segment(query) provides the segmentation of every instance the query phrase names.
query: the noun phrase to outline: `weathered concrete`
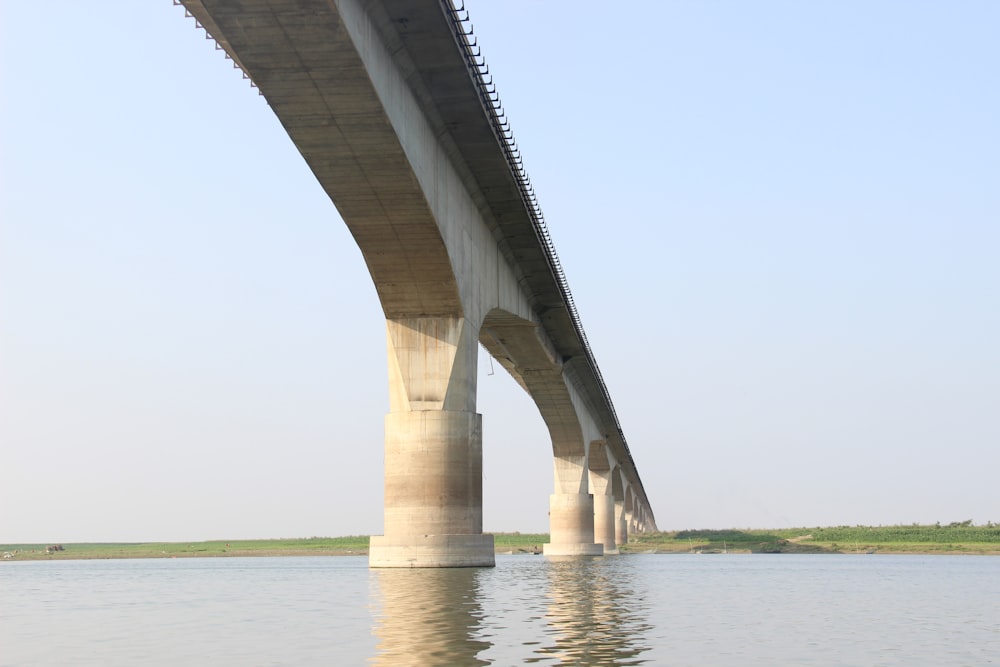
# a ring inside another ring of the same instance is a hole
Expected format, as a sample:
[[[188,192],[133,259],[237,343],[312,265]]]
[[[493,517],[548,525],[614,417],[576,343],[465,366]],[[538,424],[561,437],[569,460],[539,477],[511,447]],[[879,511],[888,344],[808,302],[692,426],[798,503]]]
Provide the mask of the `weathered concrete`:
[[[476,410],[476,359],[480,342],[532,396],[549,430],[556,474],[550,508],[552,543],[545,552],[592,554],[616,543],[607,517],[610,498],[624,497],[624,491],[601,487],[599,540],[595,543],[594,498],[587,482],[590,469],[607,476],[614,467],[629,484],[632,505],[648,505],[638,474],[549,246],[493,114],[485,104],[467,59],[467,43],[445,5],[435,0],[183,0],[188,8],[255,82],[337,208],[362,251],[386,317],[390,412],[386,418],[385,535],[371,539],[372,567],[421,567],[492,565],[492,539],[482,536],[482,421]]]
[[[594,526],[594,496],[588,492],[587,447],[583,447],[584,451],[582,455],[555,456],[554,463],[555,494],[550,495],[549,511],[550,525],[550,543],[543,546],[543,554],[552,556],[603,555],[603,545],[595,543]]]
[[[624,502],[615,500],[615,539],[616,545],[624,545],[628,544],[628,532],[627,521],[624,510]]]
[[[385,421],[385,535],[371,538],[370,563],[376,567],[411,567],[489,566],[494,564],[493,537],[482,535],[482,418],[475,410],[477,338],[475,329],[462,318],[422,318],[399,318],[386,323],[391,411]]]
[[[635,506],[636,502],[634,493],[630,487],[625,494],[624,513],[623,520],[625,524],[625,530],[628,538],[631,538],[636,532]]]
[[[608,555],[618,554],[616,539],[615,516],[615,499],[612,493],[612,470],[594,470],[593,463],[590,472],[590,487],[593,492],[594,514],[594,541],[603,545],[603,554]]]
[[[550,543],[543,545],[543,553],[548,556],[603,556],[603,545],[595,543],[594,538],[593,507],[593,496],[589,494],[552,494],[550,498]]]

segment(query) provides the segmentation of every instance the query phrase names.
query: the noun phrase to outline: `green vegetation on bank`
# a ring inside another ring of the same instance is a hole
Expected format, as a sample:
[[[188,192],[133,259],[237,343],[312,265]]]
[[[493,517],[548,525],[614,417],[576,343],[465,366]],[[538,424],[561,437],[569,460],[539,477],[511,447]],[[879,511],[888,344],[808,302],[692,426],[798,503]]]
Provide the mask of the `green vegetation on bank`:
[[[777,529],[769,530],[750,529],[742,530],[689,530],[638,535],[623,549],[632,552],[683,553],[942,553],[969,554],[1000,554],[1000,524],[988,523],[982,526],[974,526],[970,520],[948,524],[896,526],[852,526]]]
[[[514,533],[494,533],[495,552],[500,553],[540,553],[544,544],[549,541],[549,534],[543,534],[523,533],[516,532]]]
[[[635,535],[628,545],[620,546],[621,551],[627,553],[898,553],[983,554],[1000,555],[1000,524],[973,525],[971,520],[944,525],[823,527],[764,530],[691,530]],[[0,555],[6,560],[38,560],[255,556],[367,555],[369,540],[368,535],[330,538],[320,537],[293,539],[208,541],[204,542],[150,543],[0,544]],[[518,554],[539,553],[548,539],[548,534],[494,533],[496,552]]]
[[[298,555],[339,555],[368,554],[368,536],[348,536],[332,538],[319,537],[295,539],[247,540],[222,540],[199,542],[35,544],[0,545],[0,555],[7,559],[7,553],[20,560],[67,559],[165,558],[189,557]]]
[[[319,537],[294,539],[246,540],[221,540],[198,542],[35,544],[0,544],[0,555],[8,560],[45,560],[200,557],[336,555],[367,555],[369,546],[369,536],[348,536],[335,538]],[[497,551],[503,553],[537,553],[548,540],[548,534],[496,533],[494,537]]]

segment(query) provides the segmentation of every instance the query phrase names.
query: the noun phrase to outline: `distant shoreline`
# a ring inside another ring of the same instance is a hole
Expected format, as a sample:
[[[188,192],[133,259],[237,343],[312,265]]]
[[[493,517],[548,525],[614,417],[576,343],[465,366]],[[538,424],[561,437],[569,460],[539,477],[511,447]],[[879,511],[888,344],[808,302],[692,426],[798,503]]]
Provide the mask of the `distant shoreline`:
[[[870,527],[866,526],[817,528],[701,530],[679,531],[636,535],[630,543],[619,548],[623,554],[741,554],[762,553],[833,554],[1000,555],[1000,525],[973,526],[970,521],[946,525]],[[367,556],[369,536],[347,536],[331,538],[318,537],[298,539],[222,540],[195,542],[0,544],[0,556],[5,561],[78,560],[153,558],[315,556]],[[546,534],[494,533],[496,554],[538,554],[550,537]]]

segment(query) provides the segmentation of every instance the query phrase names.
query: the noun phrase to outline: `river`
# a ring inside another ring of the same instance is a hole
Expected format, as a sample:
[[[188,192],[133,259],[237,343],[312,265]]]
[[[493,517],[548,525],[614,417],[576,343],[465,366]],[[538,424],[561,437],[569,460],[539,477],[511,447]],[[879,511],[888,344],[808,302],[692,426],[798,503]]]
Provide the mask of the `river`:
[[[446,570],[369,570],[364,557],[281,557],[29,562],[0,562],[0,666],[181,666],[364,665],[391,666],[538,665],[789,666],[1000,666],[1000,558],[968,556],[801,555],[718,555],[632,555],[552,562],[541,556],[497,556],[497,568]]]

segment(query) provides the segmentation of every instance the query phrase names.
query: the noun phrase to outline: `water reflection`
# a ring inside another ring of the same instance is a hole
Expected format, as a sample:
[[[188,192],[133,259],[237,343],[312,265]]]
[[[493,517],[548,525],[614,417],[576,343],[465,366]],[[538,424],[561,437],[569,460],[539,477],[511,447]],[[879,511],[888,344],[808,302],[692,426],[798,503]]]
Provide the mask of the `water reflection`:
[[[497,556],[497,568],[481,570],[369,570],[366,557],[252,558],[35,562],[0,562],[0,665],[99,665],[103,667],[142,667],[281,665],[475,665],[702,665],[714,667],[837,665],[879,665],[886,667],[999,665],[1000,649],[1000,558],[957,556],[840,556],[783,554],[727,557],[635,555],[558,564],[540,556]]]
[[[648,622],[650,610],[642,592],[633,586],[634,578],[620,567],[622,557],[594,559],[553,560],[548,563],[548,583],[546,608],[549,642],[537,648],[533,657],[524,661],[532,663],[558,661],[553,664],[589,666],[638,665],[647,661],[639,656],[650,649],[645,635],[653,628]]]
[[[377,653],[370,662],[374,665],[388,667],[419,667],[469,665],[487,665],[491,663],[476,657],[490,647],[489,643],[477,638],[483,615],[480,599],[480,578],[486,570],[475,568],[452,569],[375,569],[371,571],[373,586],[372,597],[375,622],[374,633],[378,640]]]
[[[479,665],[518,665],[525,664],[574,665],[598,667],[643,664],[650,649],[651,609],[643,588],[622,557],[559,560],[513,557],[499,562],[496,569],[393,569],[371,571],[374,629],[378,644],[372,664],[384,666]]]

